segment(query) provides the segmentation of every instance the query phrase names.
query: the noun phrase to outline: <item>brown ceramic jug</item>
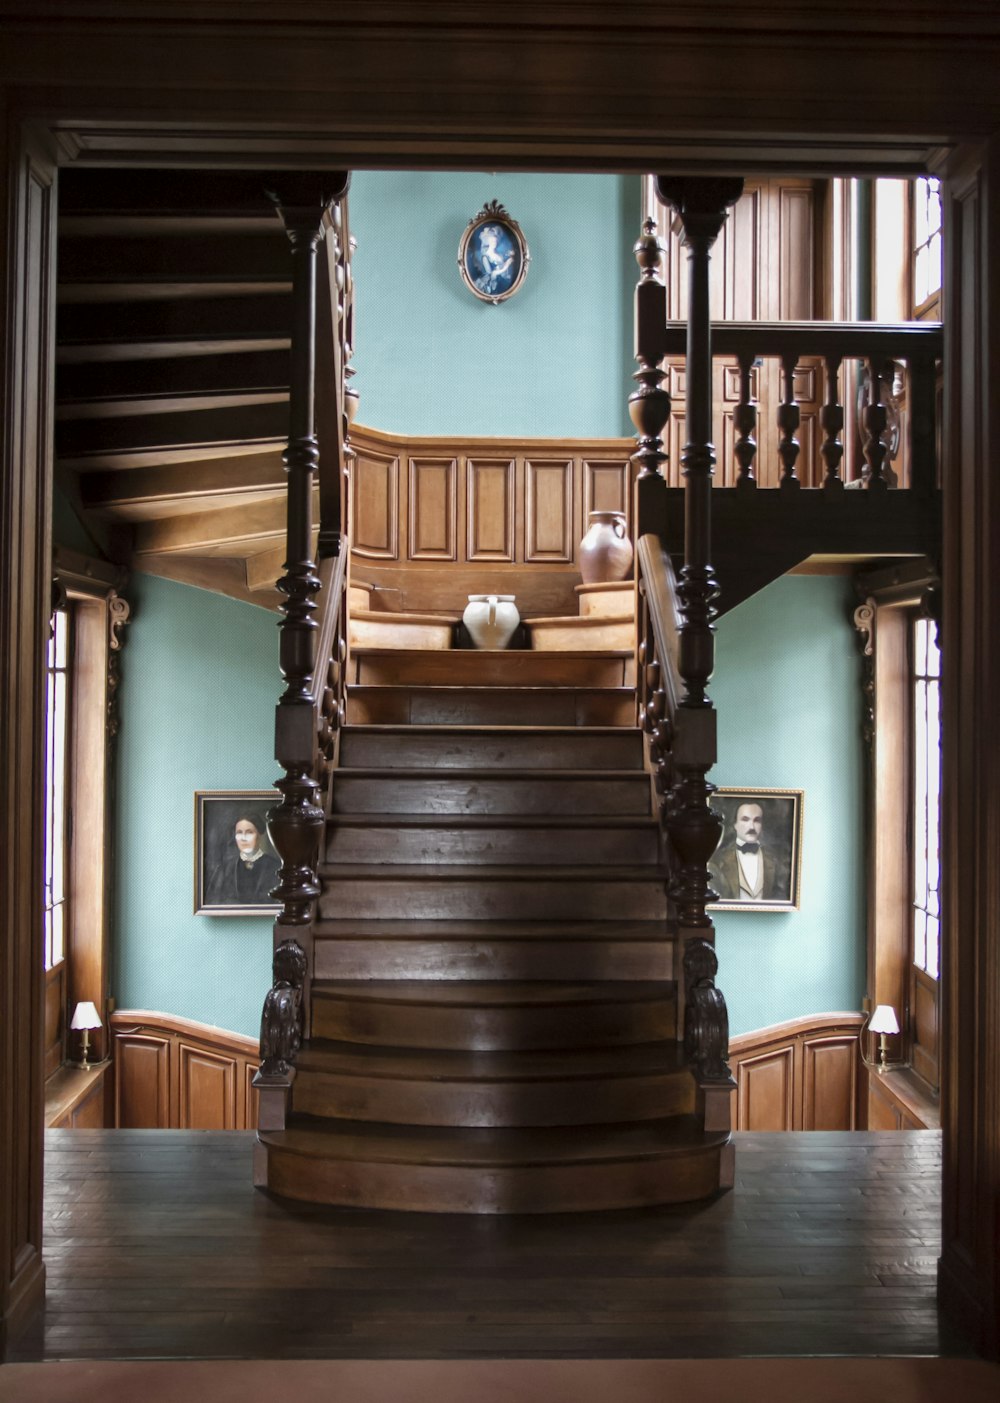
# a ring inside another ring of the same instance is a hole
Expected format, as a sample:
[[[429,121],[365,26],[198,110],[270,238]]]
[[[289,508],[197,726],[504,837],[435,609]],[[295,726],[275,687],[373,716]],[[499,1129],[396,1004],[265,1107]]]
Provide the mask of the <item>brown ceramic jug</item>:
[[[589,528],[580,544],[578,560],[584,584],[604,583],[623,580],[628,577],[633,559],[633,549],[626,532],[624,512],[599,510],[589,513]]]

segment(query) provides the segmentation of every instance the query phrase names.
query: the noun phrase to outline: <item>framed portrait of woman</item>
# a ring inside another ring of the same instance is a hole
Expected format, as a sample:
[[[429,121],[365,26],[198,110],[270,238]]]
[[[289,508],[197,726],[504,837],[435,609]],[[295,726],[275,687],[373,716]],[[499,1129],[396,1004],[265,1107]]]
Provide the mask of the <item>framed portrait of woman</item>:
[[[530,259],[528,247],[520,227],[501,204],[495,200],[486,204],[470,221],[460,241],[458,256],[459,269],[464,283],[477,298],[495,305],[513,296],[524,283]]]
[[[195,860],[194,867],[194,913],[209,915],[274,915],[282,905],[269,895],[278,882],[280,861],[266,833],[266,812],[281,796],[274,790],[258,791],[196,791],[194,797]]]

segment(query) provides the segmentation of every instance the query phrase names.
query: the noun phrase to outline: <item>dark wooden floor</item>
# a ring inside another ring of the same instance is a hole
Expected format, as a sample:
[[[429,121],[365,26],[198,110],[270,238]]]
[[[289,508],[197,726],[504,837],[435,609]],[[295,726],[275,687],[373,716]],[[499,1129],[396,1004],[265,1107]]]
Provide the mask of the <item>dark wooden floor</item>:
[[[250,1188],[251,1133],[52,1131],[47,1138],[46,1214],[47,1312],[16,1353],[17,1359],[134,1358],[733,1357],[748,1355],[958,1355],[967,1351],[940,1323],[934,1298],[939,1226],[940,1140],[938,1133],[738,1135],[736,1189],[704,1205],[607,1214],[497,1219],[407,1215],[286,1205]]]

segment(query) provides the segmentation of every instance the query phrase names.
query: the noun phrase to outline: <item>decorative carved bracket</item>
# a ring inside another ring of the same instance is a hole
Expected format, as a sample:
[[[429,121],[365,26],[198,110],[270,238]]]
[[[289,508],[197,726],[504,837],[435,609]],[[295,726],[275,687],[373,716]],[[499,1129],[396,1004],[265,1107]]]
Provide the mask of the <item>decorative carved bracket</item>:
[[[728,1062],[729,1040],[727,1009],[723,993],[714,985],[719,963],[714,949],[709,941],[698,937],[686,940],[683,960],[685,979],[684,1046],[686,1058],[694,1065],[699,1082],[732,1083]]]
[[[303,1029],[303,992],[308,972],[306,955],[300,945],[292,939],[285,939],[275,950],[273,960],[273,984],[265,999],[262,1015],[260,1039],[261,1059],[260,1076],[264,1078],[287,1078],[301,1045]]]

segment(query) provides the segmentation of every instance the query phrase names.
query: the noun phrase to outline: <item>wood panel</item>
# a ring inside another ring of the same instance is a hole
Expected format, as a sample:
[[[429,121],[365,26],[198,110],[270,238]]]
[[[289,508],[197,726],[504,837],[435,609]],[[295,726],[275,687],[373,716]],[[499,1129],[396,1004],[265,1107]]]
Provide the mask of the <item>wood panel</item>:
[[[854,1130],[859,1124],[858,1108],[861,1091],[858,1035],[863,1019],[861,1014],[812,1015],[736,1037],[731,1041],[730,1062],[738,1090],[734,1093],[734,1125],[740,1130]]]
[[[116,1125],[121,1128],[146,1129],[164,1128],[171,1125],[170,1062],[171,1041],[168,1037],[115,1027],[114,1034],[116,1077]]]
[[[583,503],[579,534],[581,539],[588,529],[590,513],[594,511],[619,511],[625,513],[628,535],[632,536],[632,494],[630,488],[631,476],[630,465],[627,460],[604,460],[597,458],[585,458],[583,462],[582,481]]]
[[[116,1122],[119,1127],[172,1129],[239,1130],[256,1127],[258,1097],[251,1084],[259,1063],[258,1040],[179,1017],[159,1013],[118,1011],[110,1019],[114,1056],[117,1113]]]
[[[467,463],[466,497],[467,503],[467,542],[466,553],[468,561],[514,562],[515,504],[515,460],[468,459]]]
[[[454,457],[438,459],[411,457],[409,461],[408,502],[408,559],[413,560],[457,561],[457,461]]]
[[[178,1040],[179,1086],[178,1123],[180,1129],[235,1129],[237,1118],[237,1059],[231,1054],[210,1052],[201,1046],[193,1045],[182,1038]]]
[[[786,1131],[794,1129],[795,1109],[795,1083],[792,1046],[773,1049],[758,1055],[741,1059],[738,1069],[738,1105],[737,1128],[761,1131]]]
[[[574,524],[574,477],[572,460],[534,458],[525,460],[525,534],[524,563],[549,562],[572,563],[575,555]]]
[[[399,548],[399,457],[368,449],[358,449],[352,471],[352,549],[359,556],[377,559],[398,559]]]
[[[44,1022],[44,1074],[47,1081],[63,1063],[66,1053],[66,1026],[65,963],[61,962],[46,972],[44,997],[45,1001]]]
[[[859,1064],[857,1035],[852,1030],[850,1034],[804,1038],[802,1042],[802,1130],[853,1130],[857,1128],[858,1073]]]

